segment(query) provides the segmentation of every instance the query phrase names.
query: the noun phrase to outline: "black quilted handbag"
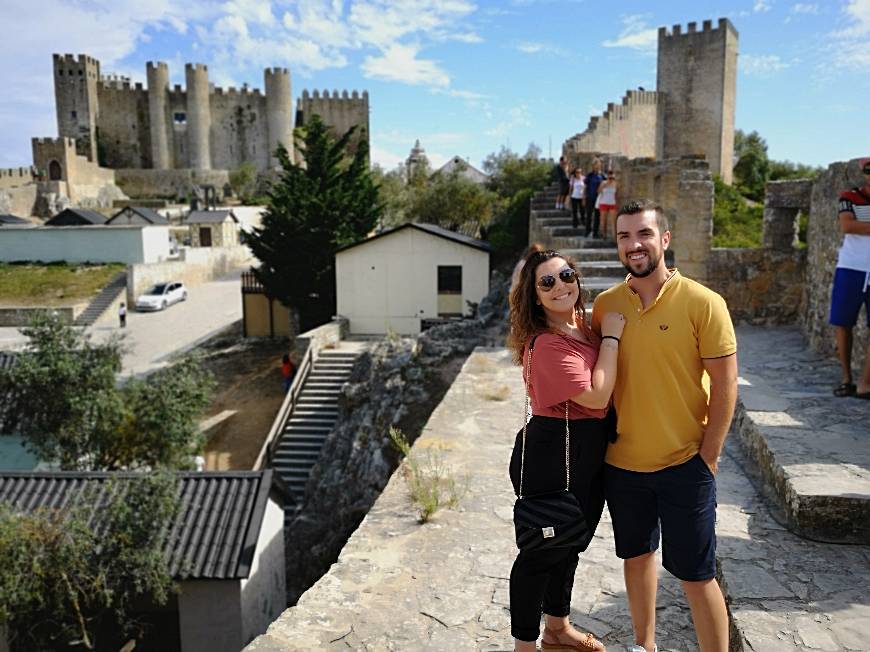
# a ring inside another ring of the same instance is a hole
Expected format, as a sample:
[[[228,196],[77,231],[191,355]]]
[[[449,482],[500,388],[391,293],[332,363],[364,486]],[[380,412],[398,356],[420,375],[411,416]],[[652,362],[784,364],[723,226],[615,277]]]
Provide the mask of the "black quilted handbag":
[[[581,546],[591,538],[588,525],[581,507],[576,497],[569,491],[570,479],[570,432],[568,416],[568,401],[565,402],[565,488],[558,491],[523,496],[523,477],[529,407],[530,403],[528,388],[531,378],[532,352],[536,338],[532,338],[528,351],[528,366],[519,479],[519,489],[513,512],[517,548],[526,551],[543,550],[553,548]]]

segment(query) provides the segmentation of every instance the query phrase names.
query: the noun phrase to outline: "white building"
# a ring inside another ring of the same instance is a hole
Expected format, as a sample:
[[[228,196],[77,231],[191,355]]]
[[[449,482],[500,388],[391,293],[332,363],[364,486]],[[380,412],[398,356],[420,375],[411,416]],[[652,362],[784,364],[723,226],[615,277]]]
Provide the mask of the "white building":
[[[336,251],[337,314],[349,319],[351,334],[384,334],[391,330],[402,335],[420,333],[422,319],[457,318],[470,314],[468,302],[479,303],[489,290],[489,244],[430,224],[408,223]]]

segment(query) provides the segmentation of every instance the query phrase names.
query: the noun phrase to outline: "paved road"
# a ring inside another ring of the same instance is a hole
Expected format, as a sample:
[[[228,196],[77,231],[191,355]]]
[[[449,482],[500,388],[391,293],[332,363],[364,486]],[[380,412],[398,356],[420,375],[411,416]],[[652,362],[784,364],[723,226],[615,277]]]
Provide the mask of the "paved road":
[[[161,312],[146,313],[130,312],[127,319],[127,328],[122,331],[115,323],[108,325],[95,325],[88,330],[98,342],[115,333],[123,333],[126,347],[123,363],[123,375],[137,375],[146,374],[166,365],[174,355],[186,351],[242,318],[240,279],[242,267],[216,280],[190,288],[187,301],[176,304]],[[0,348],[21,348],[26,341],[16,328],[0,328]]]

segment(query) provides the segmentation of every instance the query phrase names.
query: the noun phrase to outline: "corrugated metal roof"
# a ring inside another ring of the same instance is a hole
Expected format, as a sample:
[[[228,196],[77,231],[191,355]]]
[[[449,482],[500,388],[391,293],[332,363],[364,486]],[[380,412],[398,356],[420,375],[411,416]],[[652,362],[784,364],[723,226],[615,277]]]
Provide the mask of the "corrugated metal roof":
[[[177,494],[180,502],[179,513],[167,529],[169,533],[165,550],[173,577],[177,579],[236,579],[249,577],[257,542],[270,493],[274,490],[283,493],[280,483],[274,483],[272,470],[238,472],[178,472]],[[109,499],[107,479],[130,479],[137,474],[98,472],[34,472],[28,473],[0,472],[0,498],[23,512],[32,512],[40,508],[62,509],[78,500],[89,499],[95,516]],[[113,486],[123,488],[123,481]]]
[[[231,210],[212,210],[208,211],[191,211],[183,222],[193,224],[218,223],[224,222],[229,217],[238,223],[238,220]]]
[[[106,221],[106,224],[113,224],[116,219],[128,212],[138,215],[149,223],[159,225],[164,225],[169,224],[169,221],[163,216],[152,209],[145,207],[128,206],[119,211]]]
[[[406,228],[414,228],[428,233],[437,236],[490,253],[491,247],[488,242],[482,241],[460,233],[454,232],[439,226],[428,223],[413,223],[409,222],[393,228],[387,229],[373,236],[366,239],[337,249],[336,253],[342,252],[358,246],[366,244],[377,239],[397,232]]]
[[[25,224],[29,224],[31,223],[27,220],[12,214],[0,214],[0,224],[8,224],[12,225]]]

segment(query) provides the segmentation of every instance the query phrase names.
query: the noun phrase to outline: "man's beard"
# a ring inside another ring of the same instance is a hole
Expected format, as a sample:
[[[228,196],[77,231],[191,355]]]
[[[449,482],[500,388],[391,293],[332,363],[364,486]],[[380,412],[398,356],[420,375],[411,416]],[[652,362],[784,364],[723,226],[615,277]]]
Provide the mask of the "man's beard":
[[[664,255],[663,250],[659,257],[654,261],[651,256],[648,258],[648,262],[645,268],[638,272],[633,270],[629,263],[624,263],[625,268],[634,278],[643,278],[648,276],[654,272],[662,262]]]

